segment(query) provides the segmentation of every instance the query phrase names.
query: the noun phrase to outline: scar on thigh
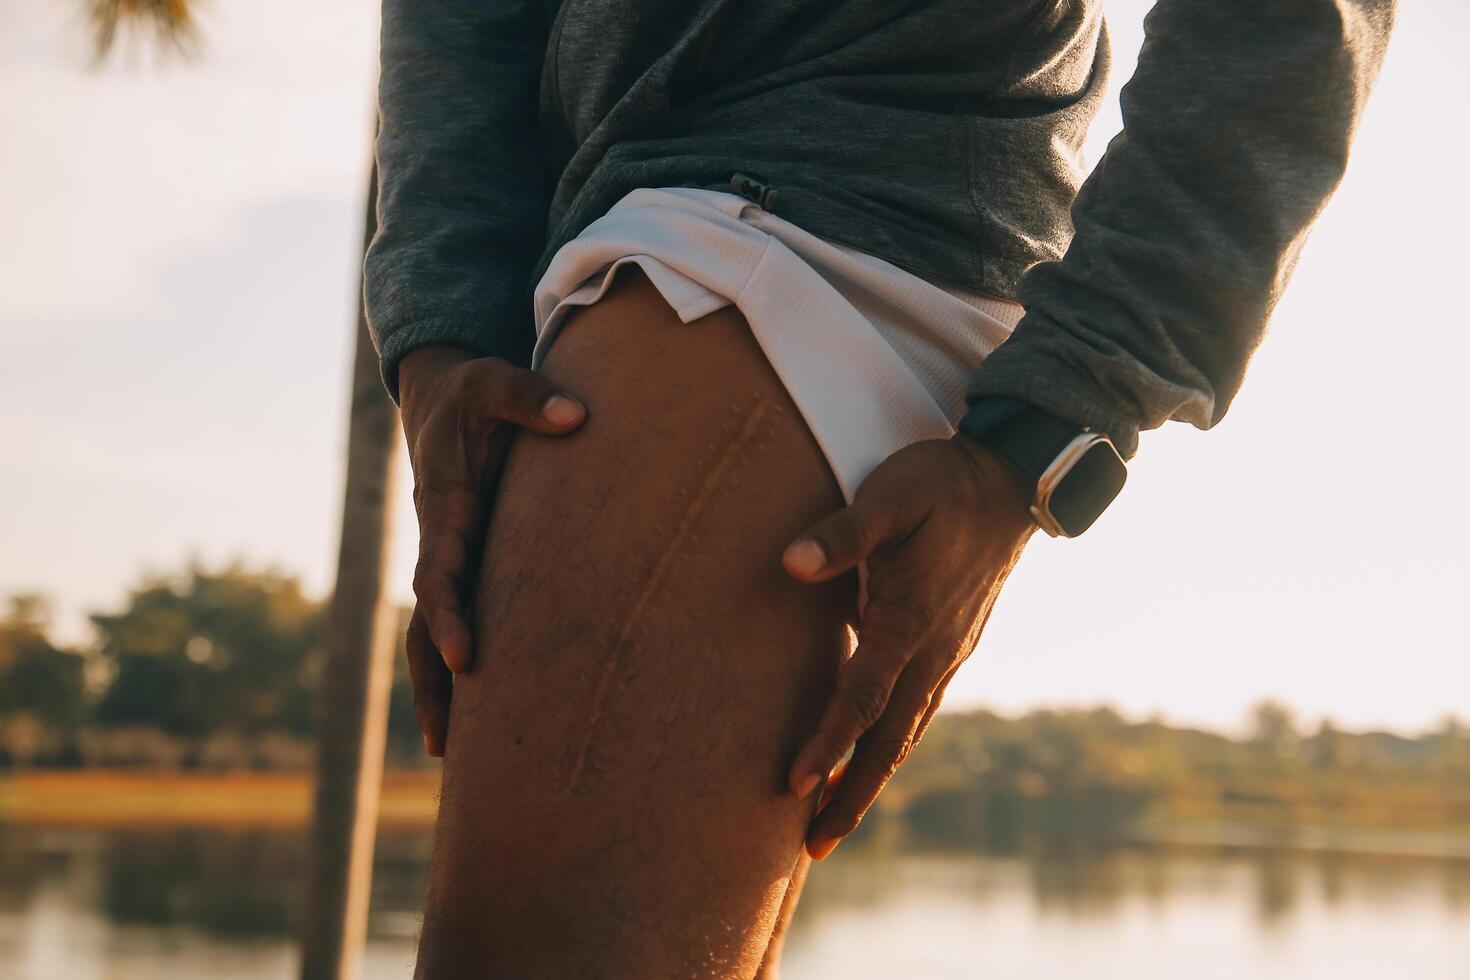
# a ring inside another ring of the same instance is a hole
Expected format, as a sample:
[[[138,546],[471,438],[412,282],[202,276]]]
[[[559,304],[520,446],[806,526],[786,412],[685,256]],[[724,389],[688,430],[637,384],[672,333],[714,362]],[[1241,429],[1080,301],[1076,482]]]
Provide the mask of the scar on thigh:
[[[600,665],[590,708],[583,716],[583,735],[567,764],[565,794],[571,796],[589,770],[589,757],[597,728],[602,718],[619,669],[629,652],[635,649],[635,634],[674,569],[677,555],[695,538],[702,518],[712,502],[722,494],[722,489],[731,479],[741,459],[752,445],[760,445],[775,416],[785,413],[783,405],[764,396],[756,396],[755,404],[746,411],[736,434],[720,448],[687,501],[672,531],[658,551],[651,569],[613,631]]]

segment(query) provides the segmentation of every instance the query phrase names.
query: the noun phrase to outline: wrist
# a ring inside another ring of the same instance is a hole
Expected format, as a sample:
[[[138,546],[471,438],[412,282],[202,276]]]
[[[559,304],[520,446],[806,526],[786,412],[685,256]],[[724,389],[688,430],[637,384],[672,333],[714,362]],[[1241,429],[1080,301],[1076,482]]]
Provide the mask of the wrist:
[[[962,432],[957,432],[951,440],[966,456],[981,492],[984,506],[988,509],[1014,513],[1019,521],[1034,528],[1035,522],[1029,509],[1035,482],[1011,461],[974,438]]]
[[[406,406],[413,398],[414,391],[458,365],[482,356],[467,348],[450,345],[428,345],[415,348],[400,359],[397,369],[400,404]]]
[[[960,424],[962,433],[982,444],[994,454],[1008,461],[1024,481],[1028,510],[1050,536],[1074,537],[1086,531],[1119,493],[1126,479],[1126,465],[1108,436],[1053,415],[1031,404],[1009,399],[981,399]]]

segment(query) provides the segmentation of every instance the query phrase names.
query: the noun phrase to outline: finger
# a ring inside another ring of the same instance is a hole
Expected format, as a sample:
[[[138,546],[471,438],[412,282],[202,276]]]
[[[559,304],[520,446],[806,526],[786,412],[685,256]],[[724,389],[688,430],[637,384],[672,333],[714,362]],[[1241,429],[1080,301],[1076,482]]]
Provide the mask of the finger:
[[[964,660],[956,660],[943,675],[935,686],[927,707],[920,719],[913,738],[913,747],[917,747],[941,706],[946,689]]]
[[[917,505],[915,496],[900,489],[881,485],[873,486],[871,479],[861,487],[852,504],[824,517],[793,541],[783,553],[783,564],[793,577],[810,582],[826,581],[855,567],[878,548],[898,543],[921,526],[925,515]]]
[[[461,386],[462,411],[469,415],[502,419],[515,425],[550,435],[562,434],[576,429],[586,417],[586,409],[578,400],[561,390],[541,374],[494,358],[486,358],[467,363]]]
[[[898,609],[870,606],[868,619],[863,626],[858,648],[839,673],[836,693],[824,712],[816,732],[797,755],[788,775],[789,789],[799,799],[804,799],[835,769],[861,736],[883,717],[895,684],[926,632]]]
[[[934,690],[914,732],[910,752],[918,746],[942,704],[945,689],[952,679],[961,662],[956,662],[943,675]],[[849,762],[856,749],[856,745],[838,765],[830,777],[824,782],[820,798],[814,812],[819,813],[825,808],[836,793],[847,770]]]
[[[452,676],[434,646],[420,611],[416,608],[409,625],[406,641],[408,664],[413,690],[414,707],[417,725],[423,737],[426,751],[432,757],[442,757],[447,736],[449,706],[452,694]]]
[[[882,718],[859,739],[852,758],[835,781],[827,802],[817,813],[807,833],[807,851],[815,860],[825,858],[840,841],[855,830],[888,781],[908,757],[917,739],[918,727],[930,703],[929,680],[911,667],[899,681]]]
[[[418,608],[432,642],[450,670],[458,674],[468,669],[472,658],[472,640],[462,601],[471,542],[478,539],[485,503],[481,494],[469,490],[439,491],[421,486],[414,490],[420,522],[420,549],[413,580],[413,591],[418,601]]]

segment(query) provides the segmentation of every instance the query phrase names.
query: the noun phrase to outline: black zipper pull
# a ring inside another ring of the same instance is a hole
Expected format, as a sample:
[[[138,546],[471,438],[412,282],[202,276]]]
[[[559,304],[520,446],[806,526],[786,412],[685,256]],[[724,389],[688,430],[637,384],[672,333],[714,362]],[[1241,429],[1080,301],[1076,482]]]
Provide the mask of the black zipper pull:
[[[777,195],[777,190],[769,184],[743,173],[736,172],[729,183],[735,192],[757,204],[766,211],[773,211],[774,205]]]

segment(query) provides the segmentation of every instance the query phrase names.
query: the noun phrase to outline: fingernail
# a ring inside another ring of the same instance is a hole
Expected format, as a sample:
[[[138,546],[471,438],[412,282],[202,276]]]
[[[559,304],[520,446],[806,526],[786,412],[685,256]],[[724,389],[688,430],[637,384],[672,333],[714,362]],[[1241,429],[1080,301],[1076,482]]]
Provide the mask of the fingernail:
[[[800,781],[796,788],[796,799],[803,800],[807,798],[815,788],[820,781],[820,776],[816,773],[810,773]]]
[[[839,839],[830,839],[807,845],[807,850],[810,857],[814,860],[820,861],[829,855],[839,842]]]
[[[578,403],[567,397],[560,395],[553,395],[544,405],[542,411],[545,419],[555,425],[565,425],[574,422],[582,415],[583,409]]]
[[[792,544],[787,550],[783,559],[789,570],[798,574],[809,575],[818,572],[826,562],[826,555],[820,544],[813,540],[805,539]]]
[[[423,735],[422,737],[426,753],[432,757],[434,756],[433,746],[428,735]]]

